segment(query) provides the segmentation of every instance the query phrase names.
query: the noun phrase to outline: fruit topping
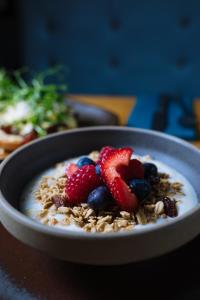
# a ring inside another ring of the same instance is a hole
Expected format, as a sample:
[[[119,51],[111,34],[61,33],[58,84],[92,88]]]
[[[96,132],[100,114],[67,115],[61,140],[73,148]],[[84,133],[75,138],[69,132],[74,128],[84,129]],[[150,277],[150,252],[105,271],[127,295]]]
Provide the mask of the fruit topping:
[[[90,192],[94,189],[101,184],[101,177],[96,174],[95,167],[94,165],[85,165],[79,169],[67,180],[66,189],[65,189],[67,201],[70,204],[77,204],[86,201],[87,198]]]
[[[85,165],[96,165],[96,163],[91,159],[87,157],[82,157],[78,160],[77,165],[79,168],[80,168],[84,166]]]
[[[116,149],[112,151],[108,154],[107,158],[102,160],[100,164],[101,168],[101,173],[104,181],[108,187],[112,195],[119,207],[125,210],[129,211],[137,209],[138,203],[137,197],[133,194],[128,186],[121,176],[118,170],[123,166],[128,167],[132,153],[132,149],[127,147],[127,148]]]
[[[130,189],[128,186],[120,177],[116,177],[112,183],[110,189],[113,196],[116,202],[121,209],[127,211],[136,211],[138,207],[138,200],[135,194],[130,192],[132,191]]]
[[[170,199],[169,197],[164,197],[162,200],[164,204],[164,210],[166,215],[170,217],[176,217],[177,215],[177,209],[175,201]]]
[[[149,176],[147,179],[152,186],[158,184],[160,181],[160,177],[158,176]]]
[[[145,178],[149,178],[151,176],[156,177],[158,174],[158,170],[156,165],[152,163],[145,163],[143,164],[144,168],[144,174]]]
[[[110,146],[106,146],[102,148],[99,155],[99,162],[103,161],[103,160],[107,159],[108,155],[114,150],[116,149]]]
[[[131,159],[128,166],[122,166],[124,165],[119,166],[118,171],[120,173],[121,177],[125,179],[125,181],[128,181],[134,178],[140,179],[144,178],[144,169],[143,165],[139,160],[135,159]]]
[[[143,200],[148,196],[151,191],[151,186],[149,182],[145,179],[132,179],[129,183],[129,185],[131,189],[132,193],[133,191],[139,199],[139,200]]]
[[[127,147],[128,148],[122,148],[111,151],[108,155],[106,159],[103,159],[100,163],[101,170],[102,176],[107,185],[110,186],[115,178],[116,177],[121,177],[121,174],[117,171],[123,167],[127,167],[129,164],[132,153],[132,149]]]
[[[90,192],[90,193],[87,200],[88,205],[95,210],[101,210],[106,209],[111,203],[112,205],[112,198],[110,193],[107,187],[105,186],[100,186],[98,187]]]
[[[78,169],[77,165],[74,163],[70,163],[66,168],[66,175],[68,178],[72,176]]]
[[[98,175],[102,174],[101,173],[100,165],[98,163],[95,167],[96,173]]]

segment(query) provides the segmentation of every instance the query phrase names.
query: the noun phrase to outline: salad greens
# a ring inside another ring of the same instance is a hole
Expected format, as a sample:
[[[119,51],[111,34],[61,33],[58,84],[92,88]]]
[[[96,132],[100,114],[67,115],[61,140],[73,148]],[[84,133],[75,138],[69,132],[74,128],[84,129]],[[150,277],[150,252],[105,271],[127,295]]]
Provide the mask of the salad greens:
[[[15,71],[11,75],[3,69],[0,69],[0,118],[11,106],[15,107],[19,103],[24,102],[29,109],[25,116],[17,120],[14,118],[10,124],[5,124],[14,127],[16,131],[20,132],[26,124],[31,125],[39,137],[47,134],[49,127],[56,126],[61,129],[64,128],[73,128],[77,126],[76,120],[70,107],[64,102],[65,94],[67,91],[67,86],[62,84],[54,84],[46,83],[47,78],[58,73],[61,70],[57,68],[55,69],[50,69],[44,72],[42,72],[32,77],[32,79],[28,81],[23,78],[21,71]]]

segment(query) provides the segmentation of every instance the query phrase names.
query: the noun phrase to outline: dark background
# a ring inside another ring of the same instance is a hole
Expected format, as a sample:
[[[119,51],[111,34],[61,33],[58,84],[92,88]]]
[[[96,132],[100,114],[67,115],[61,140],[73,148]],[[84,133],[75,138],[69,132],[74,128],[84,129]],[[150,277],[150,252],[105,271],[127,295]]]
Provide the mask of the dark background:
[[[34,0],[0,0],[0,65],[9,68],[15,68],[27,65],[32,70],[44,69],[59,64],[66,66],[67,70],[65,79],[69,83],[70,91],[76,93],[113,94],[164,93],[177,93],[196,96],[200,94],[200,78],[199,74],[200,66],[200,2],[196,0],[151,0],[95,0]]]

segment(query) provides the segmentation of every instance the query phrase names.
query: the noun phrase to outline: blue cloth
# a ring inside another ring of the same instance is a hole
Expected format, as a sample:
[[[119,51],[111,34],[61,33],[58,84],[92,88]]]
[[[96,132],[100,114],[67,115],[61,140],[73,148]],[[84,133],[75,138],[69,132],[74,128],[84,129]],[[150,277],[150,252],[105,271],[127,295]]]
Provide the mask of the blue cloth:
[[[139,95],[135,106],[129,117],[127,125],[141,128],[152,129],[152,123],[154,112],[158,110],[159,102],[159,96],[153,96]],[[183,112],[180,106],[175,102],[172,98],[169,104],[168,115],[168,125],[165,131],[165,133],[171,134],[184,139],[190,140],[194,140],[196,137],[196,132],[195,128],[188,128],[184,127],[179,124],[179,119]],[[189,97],[184,97],[182,100],[184,101],[185,105],[188,109],[192,111],[192,99]]]

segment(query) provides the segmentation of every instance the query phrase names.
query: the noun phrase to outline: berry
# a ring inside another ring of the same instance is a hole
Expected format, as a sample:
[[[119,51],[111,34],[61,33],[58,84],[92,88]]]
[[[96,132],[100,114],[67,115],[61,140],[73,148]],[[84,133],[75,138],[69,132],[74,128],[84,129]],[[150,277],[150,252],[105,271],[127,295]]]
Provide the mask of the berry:
[[[116,149],[110,146],[106,146],[102,148],[99,154],[99,162],[100,162],[107,159],[108,156],[110,152],[111,152]]]
[[[159,183],[160,181],[160,177],[158,176],[149,176],[147,179],[151,185],[155,185]]]
[[[143,165],[140,161],[136,159],[131,159],[128,166],[119,166],[118,171],[120,173],[121,177],[125,179],[127,182],[132,179],[135,178],[141,179],[144,178],[144,169]]]
[[[114,150],[109,153],[107,158],[101,161],[100,165],[101,169],[101,173],[104,181],[108,187],[113,197],[121,208],[128,211],[136,209],[138,205],[138,201],[136,197],[131,191],[127,184],[125,182],[121,177],[121,176],[117,170],[118,170],[120,166],[128,166],[130,161],[130,158],[132,154],[132,149],[127,147],[128,148],[123,148]]]
[[[78,169],[77,165],[75,163],[71,163],[67,165],[66,170],[65,172],[67,177],[71,177]]]
[[[95,167],[94,165],[85,165],[79,169],[67,180],[66,189],[65,189],[67,201],[70,204],[77,204],[85,201],[91,191],[101,184],[101,177],[96,174]]]
[[[143,179],[134,179],[129,182],[129,185],[131,189],[131,191],[133,191],[139,199],[140,200],[142,200],[146,198],[149,194],[151,190],[151,186],[149,182],[147,180]]]
[[[164,204],[164,210],[166,215],[170,217],[176,217],[177,215],[177,209],[175,201],[172,200],[168,197],[164,197],[162,200]]]
[[[77,166],[80,168],[84,166],[85,165],[95,165],[95,162],[91,159],[87,157],[83,157],[79,159],[77,163]]]
[[[101,210],[105,209],[112,203],[111,198],[111,196],[107,187],[105,186],[100,186],[98,187],[90,192],[90,193],[87,200],[88,205],[95,210]]]
[[[127,147],[128,148],[123,148],[114,150],[108,154],[108,157],[104,160],[101,161],[100,164],[102,175],[103,178],[107,185],[109,186],[115,178],[116,177],[121,177],[121,174],[119,174],[118,169],[123,166],[123,167],[127,167],[129,165],[130,159],[132,153],[132,149]]]
[[[151,163],[145,163],[143,164],[144,168],[144,174],[145,178],[147,178],[151,176],[156,177],[158,175],[158,171],[157,166]]]
[[[96,173],[97,175],[101,175],[101,172],[100,165],[97,164],[95,167]]]
[[[116,177],[112,183],[111,185],[111,189],[112,195],[118,205],[122,210],[129,211],[136,211],[138,207],[138,200],[135,194],[130,192],[132,191],[130,189],[127,185],[120,177]]]

